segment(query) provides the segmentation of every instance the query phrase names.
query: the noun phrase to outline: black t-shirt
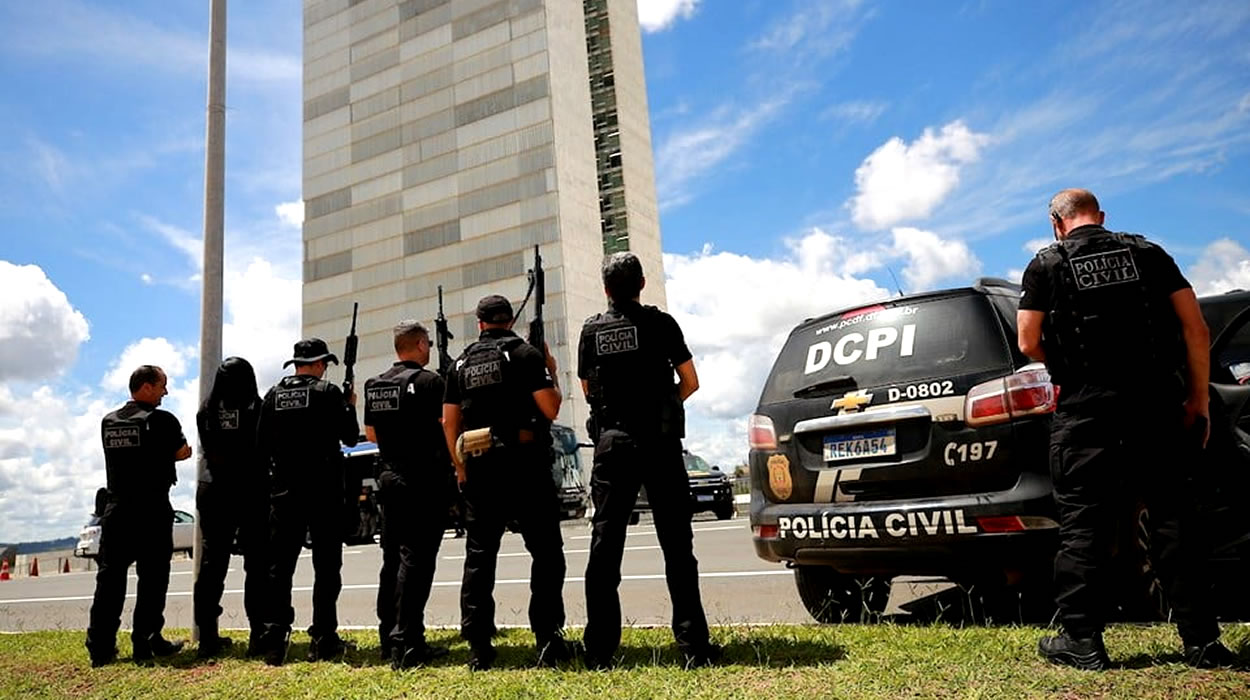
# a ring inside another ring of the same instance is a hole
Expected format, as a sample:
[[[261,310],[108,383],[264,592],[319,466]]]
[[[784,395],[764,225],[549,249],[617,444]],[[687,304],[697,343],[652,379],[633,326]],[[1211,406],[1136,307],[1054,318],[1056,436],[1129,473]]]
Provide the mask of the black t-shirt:
[[[445,383],[437,373],[423,369],[419,362],[399,361],[385,372],[366,381],[364,423],[374,429],[381,455],[388,464],[400,468],[431,466],[442,472],[451,467],[446,457],[446,445],[440,423]],[[401,381],[406,374],[409,378],[405,381]]]
[[[265,396],[257,429],[257,443],[262,457],[270,459],[277,488],[296,487],[309,480],[322,485],[330,485],[338,478],[341,489],[342,455],[340,445],[355,446],[359,439],[359,427],[354,407],[349,404],[338,386],[309,375],[293,375],[282,378]]]
[[[611,308],[630,318],[638,326],[640,335],[645,334],[647,339],[654,341],[659,352],[674,368],[692,359],[693,356],[684,339],[684,335],[680,327],[672,316],[654,306],[643,306],[637,303],[614,304]],[[594,330],[584,325],[579,338],[578,363],[578,378],[590,380],[597,363],[598,356],[593,336]],[[590,322],[600,316],[596,315],[586,320]]]
[[[457,361],[446,385],[443,403],[460,406],[465,415],[465,429],[489,426],[505,434],[518,427],[532,431],[538,442],[550,441],[550,422],[542,415],[531,394],[540,390],[554,388],[555,384],[546,364],[545,356],[541,351],[520,340],[510,329],[487,329],[482,331],[479,341],[495,341],[508,348],[501,375],[503,387],[466,388],[462,370],[477,343],[467,348]],[[478,405],[469,406],[473,401],[481,401]]]
[[[1165,297],[1191,286],[1180,271],[1172,257],[1158,245],[1148,244],[1147,248],[1134,251],[1137,263],[1143,267],[1142,278]],[[1054,295],[1057,283],[1055,279],[1056,271],[1045,264],[1040,252],[1030,262],[1024,273],[1022,281],[1022,295],[1018,309],[1048,312],[1054,308]],[[1108,233],[1103,227],[1088,225],[1077,228],[1070,232],[1069,238]]]
[[[173,414],[146,403],[131,400],[118,409],[106,415],[101,424],[108,488],[115,497],[122,498],[149,495],[154,496],[167,495],[169,487],[176,482],[176,454],[187,442],[179,421]]]

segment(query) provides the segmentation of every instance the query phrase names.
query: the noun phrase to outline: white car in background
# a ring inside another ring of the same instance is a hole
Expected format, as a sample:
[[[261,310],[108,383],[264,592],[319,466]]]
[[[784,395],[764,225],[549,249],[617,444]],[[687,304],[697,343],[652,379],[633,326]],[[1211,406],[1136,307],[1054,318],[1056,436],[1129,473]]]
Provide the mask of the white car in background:
[[[190,552],[193,547],[194,516],[184,511],[174,509],[172,526],[173,550]],[[92,515],[89,521],[83,528],[80,534],[80,538],[75,548],[75,556],[87,558],[95,558],[99,553],[101,528],[98,516]]]

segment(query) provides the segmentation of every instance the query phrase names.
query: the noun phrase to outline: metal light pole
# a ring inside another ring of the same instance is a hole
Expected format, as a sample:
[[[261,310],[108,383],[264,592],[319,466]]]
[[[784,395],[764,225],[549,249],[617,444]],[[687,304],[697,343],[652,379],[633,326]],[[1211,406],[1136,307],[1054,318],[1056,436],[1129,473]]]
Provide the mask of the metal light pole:
[[[222,354],[223,304],[225,118],[226,36],[227,0],[209,0],[210,18],[205,174],[205,188],[200,359],[199,390],[201,404],[209,395]],[[194,526],[193,580],[198,580],[202,559],[202,544],[201,519],[197,508]],[[206,466],[202,448],[197,458],[197,483],[204,477]],[[192,641],[199,641],[199,629],[193,620]]]

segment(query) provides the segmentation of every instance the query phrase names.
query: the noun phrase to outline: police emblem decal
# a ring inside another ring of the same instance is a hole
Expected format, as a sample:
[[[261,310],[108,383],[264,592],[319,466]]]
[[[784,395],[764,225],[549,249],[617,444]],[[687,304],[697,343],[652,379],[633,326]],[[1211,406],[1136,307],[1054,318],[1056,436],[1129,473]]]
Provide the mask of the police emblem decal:
[[[385,386],[381,387],[371,387],[366,390],[366,398],[368,405],[370,411],[398,411],[400,399],[400,387],[396,386]]]
[[[1139,276],[1132,253],[1129,249],[1121,249],[1070,258],[1070,265],[1078,290],[1083,291],[1101,288],[1118,284],[1137,281]]]
[[[224,430],[237,430],[239,427],[239,410],[231,410],[219,409],[218,414],[218,419],[219,429]]]
[[[793,491],[793,487],[788,458],[784,455],[777,454],[769,457],[767,463],[769,475],[769,489],[780,501],[788,500]]]
[[[639,350],[638,329],[634,326],[615,328],[599,331],[595,335],[596,351],[599,356],[608,355]]]
[[[302,387],[283,389],[278,389],[275,393],[275,399],[274,406],[276,411],[305,409],[309,407],[310,399],[310,388],[306,386]]]
[[[135,448],[141,446],[140,430],[138,426],[116,426],[104,428],[103,436],[106,449],[121,448]]]

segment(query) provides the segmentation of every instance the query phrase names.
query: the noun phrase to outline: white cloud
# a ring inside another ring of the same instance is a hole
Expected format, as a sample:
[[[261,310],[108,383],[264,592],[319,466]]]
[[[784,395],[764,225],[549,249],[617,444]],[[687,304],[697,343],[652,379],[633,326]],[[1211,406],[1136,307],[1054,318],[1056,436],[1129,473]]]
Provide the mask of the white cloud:
[[[643,30],[647,32],[655,32],[663,30],[671,26],[680,19],[689,19],[694,15],[700,0],[637,0],[639,21]]]
[[[250,260],[242,271],[228,273],[224,286],[226,322],[223,329],[223,349],[225,356],[242,356],[253,365],[262,391],[282,375],[282,362],[288,358],[294,342],[299,339],[301,322],[301,279],[281,275],[268,261],[258,257]]]
[[[139,218],[145,227],[158,234],[172,246],[188,257],[197,272],[203,267],[203,237],[187,230],[161,221],[153,217],[140,214]]]
[[[1054,242],[1054,238],[1037,238],[1028,240],[1024,243],[1022,247],[1024,251],[1030,254],[1035,254],[1043,248]]]
[[[804,0],[797,11],[773,23],[749,45],[752,49],[786,55],[800,63],[806,63],[812,59],[827,56],[849,47],[868,13],[860,12],[863,3],[859,0]]]
[[[85,317],[71,305],[67,296],[49,279],[41,268],[35,265],[19,266],[0,259],[0,381],[24,380],[31,381],[50,377],[70,367],[76,360],[79,346],[89,338],[89,329]]]
[[[670,133],[657,149],[655,163],[658,196],[662,208],[679,205],[688,201],[692,196],[690,189],[693,182],[724,162],[745,145],[756,131],[774,118],[791,99],[794,90],[788,90],[749,109],[722,107],[701,122]]]
[[[816,229],[798,240],[787,241],[787,251],[779,259],[755,258],[734,253],[713,251],[710,246],[693,255],[664,254],[664,263],[669,310],[678,321],[695,356],[702,387],[691,400],[692,411],[712,419],[741,418],[753,408],[773,360],[790,330],[799,320],[864,301],[886,297],[889,293],[870,280],[857,278],[846,272],[848,265],[855,266],[856,253],[843,240]],[[768,280],[767,290],[743,280]]]
[[[927,127],[918,140],[908,144],[896,136],[871,153],[856,170],[855,177],[858,192],[849,203],[854,222],[863,229],[880,230],[904,221],[926,218],[958,184],[962,166],[977,160],[983,147],[989,140],[987,135],[973,132],[959,120],[943,126],[939,132]]]
[[[304,202],[301,200],[281,203],[275,206],[275,212],[279,220],[285,225],[293,228],[297,228],[301,227],[304,220]]]
[[[905,291],[911,293],[935,288],[938,282],[953,280],[966,281],[981,274],[981,263],[965,242],[956,240],[945,240],[933,232],[907,227],[900,227],[892,230],[893,241],[892,256],[908,261],[902,272],[906,286]]]
[[[130,373],[142,364],[155,365],[162,368],[171,383],[175,380],[185,376],[192,360],[198,356],[197,348],[187,345],[178,345],[162,337],[155,338],[143,338],[128,345],[113,362],[101,381],[101,385],[104,389],[115,392],[127,393]]]
[[[865,100],[856,100],[836,104],[826,109],[821,116],[825,118],[832,119],[848,124],[867,124],[873,122],[884,113],[888,106],[886,102]]]
[[[1228,238],[1221,238],[1206,246],[1196,263],[1190,268],[1188,278],[1198,295],[1220,294],[1235,289],[1250,290],[1250,252],[1240,244]]]

